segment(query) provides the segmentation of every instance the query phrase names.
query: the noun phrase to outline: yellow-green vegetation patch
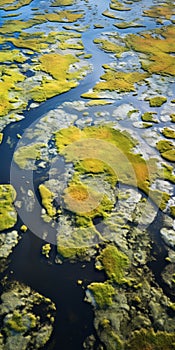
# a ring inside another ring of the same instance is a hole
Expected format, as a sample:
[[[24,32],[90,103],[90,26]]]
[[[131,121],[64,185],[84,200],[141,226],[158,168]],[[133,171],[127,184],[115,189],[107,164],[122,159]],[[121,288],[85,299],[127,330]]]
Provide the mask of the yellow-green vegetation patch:
[[[156,190],[150,190],[150,184],[157,178],[163,177],[163,171],[161,171],[157,164],[157,159],[151,158],[146,162],[140,154],[133,153],[132,150],[137,143],[126,131],[122,132],[119,130],[114,129],[110,126],[106,125],[104,126],[99,126],[87,127],[82,130],[74,126],[64,129],[59,130],[55,135],[56,146],[59,153],[64,156],[67,162],[73,162],[76,171],[78,175],[90,171],[91,176],[94,176],[102,171],[106,172],[106,180],[113,186],[119,181],[123,183],[137,187],[149,195],[156,204],[162,209],[164,209],[170,196],[163,192]],[[107,164],[104,166],[103,162]]]
[[[77,86],[77,82],[81,77],[81,69],[74,72],[69,71],[71,65],[80,61],[76,57],[70,54],[64,55],[51,53],[42,55],[39,60],[40,64],[34,69],[45,72],[52,76],[54,79],[47,79],[45,76],[42,80],[41,85],[34,87],[30,92],[31,96],[33,100],[39,102],[44,101],[49,98],[67,91],[76,86]]]
[[[42,254],[46,256],[46,258],[49,258],[49,256],[51,249],[51,245],[48,243],[46,243],[46,244],[42,246]]]
[[[16,4],[16,0],[12,0],[14,1],[3,2],[3,5],[1,0],[0,8],[1,8],[6,11],[11,11],[16,10],[24,6],[26,6],[30,4],[33,0],[18,0]],[[9,3],[14,3],[14,5],[11,5],[9,6]],[[7,5],[8,5],[8,6],[4,6]]]
[[[67,22],[71,23],[75,22],[79,19],[83,17],[83,15],[82,13],[78,13],[66,10],[62,11],[61,11],[53,13],[39,14],[34,16],[34,20],[44,22],[48,21],[53,22]]]
[[[74,0],[54,0],[51,4],[51,6],[56,6],[54,7],[61,6],[68,6],[73,4],[74,2]]]
[[[23,314],[19,311],[18,310],[14,310],[13,314],[9,316],[5,323],[5,331],[8,335],[8,331],[19,333],[27,332],[29,328],[30,329],[36,327],[37,319],[35,315],[29,312],[27,313],[24,312]]]
[[[166,127],[162,130],[162,133],[166,138],[170,138],[175,139],[175,130],[171,128]]]
[[[129,22],[127,22],[115,23],[114,26],[120,29],[125,29],[135,27],[144,27],[144,25],[138,23],[133,21]]]
[[[110,66],[104,65],[106,66],[102,66],[105,68],[105,74],[101,76],[102,81],[96,84],[94,88],[93,87],[94,92],[99,92],[107,90],[110,91],[125,92],[129,92],[136,91],[135,84],[135,83],[139,83],[143,82],[146,77],[149,76],[145,73],[136,72],[136,71],[132,72],[128,72],[118,71],[109,67]]]
[[[17,0],[1,0],[0,8],[3,9],[3,6],[10,4],[16,1]]]
[[[128,11],[132,8],[126,7],[125,6],[121,1],[115,0],[111,0],[110,4],[110,8],[114,10],[121,11]]]
[[[57,237],[57,250],[58,254],[59,254],[66,259],[78,259],[82,260],[87,256],[89,247],[93,247],[95,244],[91,242],[98,240],[99,236],[99,234],[97,230],[96,232],[95,226],[85,227],[80,226],[82,227],[74,227],[71,232],[65,232],[68,234],[63,233],[63,234],[59,232],[58,236]],[[66,227],[67,231],[71,229]]]
[[[38,21],[32,19],[26,22],[22,20],[11,20],[5,21],[1,27],[0,28],[0,33],[5,34],[10,34],[16,32],[20,32],[37,24],[41,23],[43,22],[38,20]]]
[[[19,93],[21,90],[17,87],[16,83],[23,81],[26,77],[18,71],[20,70],[15,66],[9,66],[1,65],[0,68],[0,116],[4,116],[4,115],[8,114],[8,112],[14,109],[14,105],[13,104],[14,100],[10,98],[9,94],[12,90],[13,94],[15,92]],[[17,95],[16,98],[15,102],[19,101],[18,100]]]
[[[161,331],[156,332],[152,329],[142,329],[136,331],[131,334],[130,338],[126,344],[126,350],[155,350],[171,350],[175,349],[175,333],[169,333]]]
[[[83,42],[82,42],[81,38],[81,34],[77,33],[69,32],[66,33],[65,30],[64,32],[59,32],[57,38],[59,41],[58,47],[62,50],[71,49],[79,50],[83,50],[84,48]]]
[[[108,245],[107,247],[103,249],[99,256],[97,257],[97,261],[101,263],[101,267],[97,267],[100,269],[104,269],[109,279],[114,282],[120,284],[124,283],[127,281],[125,277],[126,272],[129,266],[129,260],[128,258],[123,252],[119,251],[117,247],[113,245]]]
[[[172,166],[168,164],[164,163],[162,164],[163,168],[163,173],[164,179],[168,180],[173,183],[175,183],[175,175],[173,175],[173,170],[174,170],[173,166]]]
[[[0,145],[2,143],[3,139],[3,133],[0,133]]]
[[[175,218],[175,206],[171,206],[170,208],[170,212],[173,217]]]
[[[19,147],[14,153],[14,160],[17,165],[22,169],[25,169],[29,161],[33,160],[31,161],[39,160],[41,156],[41,148],[46,147],[46,145],[42,143],[36,143],[31,145],[23,146]]]
[[[99,44],[100,44],[101,47],[104,51],[109,52],[115,53],[116,58],[117,57],[120,57],[122,53],[128,51],[128,48],[124,47],[126,46],[119,45],[115,43],[110,41],[111,40],[101,39],[94,39],[94,43]]]
[[[172,16],[175,15],[175,6],[173,2],[168,1],[166,2],[160,2],[162,3],[158,6],[152,6],[150,9],[146,10],[143,11],[143,15],[148,16],[153,18],[157,18],[159,21],[160,17],[162,19],[167,19],[167,20],[171,19]]]
[[[101,23],[96,23],[95,25],[94,23],[94,28],[104,28],[104,25],[100,24]]]
[[[142,121],[147,122],[151,122],[158,123],[158,121],[159,120],[155,119],[155,115],[157,115],[157,113],[155,112],[147,112],[143,113],[141,117]]]
[[[166,140],[161,140],[157,142],[156,147],[159,151],[161,155],[163,158],[172,162],[175,162],[175,148],[174,144],[170,141]]]
[[[78,181],[73,180],[69,183],[67,188],[65,189],[63,198],[64,200],[65,208],[70,211],[75,213],[79,216],[86,217],[85,223],[87,224],[87,219],[92,219],[98,216],[105,217],[107,212],[111,211],[113,207],[113,204],[107,196],[108,195],[102,195],[98,192],[95,191],[91,188]],[[81,223],[80,217],[77,222]],[[89,220],[89,224],[91,225],[91,220]],[[84,225],[84,219],[83,222]]]
[[[23,63],[26,59],[20,52],[19,50],[10,50],[12,51],[8,50],[9,51],[5,50],[0,52],[0,63],[8,62],[12,62],[17,61],[15,62]]]
[[[116,18],[115,14],[113,12],[106,10],[102,13],[103,16],[114,19]]]
[[[4,185],[0,185],[0,231],[10,228],[14,226],[17,220],[17,215],[14,208],[13,203],[16,197],[16,192],[12,185],[6,184],[2,184]]]
[[[175,26],[166,26],[161,29],[157,29],[150,33],[143,33],[140,35],[131,34],[126,37],[125,40],[127,47],[131,48],[136,51],[143,53],[147,56],[147,59],[141,59],[142,68],[152,74],[152,73],[166,75],[175,75],[175,55],[174,57],[175,49],[175,43],[174,39],[175,33]]]
[[[171,114],[170,116],[171,120],[171,122],[175,123],[175,114]]]
[[[42,50],[47,48],[50,43],[55,43],[56,41],[56,34],[55,32],[51,32],[47,35],[41,32],[29,33],[22,32],[18,37],[15,37],[7,38],[7,41],[9,41],[13,43],[16,47],[24,48],[39,52]]]
[[[89,285],[88,286],[87,288],[91,291],[94,297],[95,301],[95,302],[99,308],[104,308],[104,307],[112,305],[112,297],[113,297],[115,293],[115,291],[114,287],[107,281],[103,283],[99,282],[94,282]]]
[[[100,94],[94,91],[90,92],[84,93],[81,95],[81,97],[89,99],[96,99],[94,100],[100,99]]]
[[[92,158],[86,158],[80,161],[77,161],[75,165],[74,166],[76,171],[80,174],[99,174],[101,173],[105,175],[106,181],[108,181],[111,185],[113,187],[115,186],[118,180],[117,174],[116,174],[114,169],[108,164],[104,161],[100,159]]]
[[[105,105],[111,104],[114,102],[110,101],[101,99],[96,99],[92,100],[86,103],[86,106],[90,106]]]
[[[154,96],[156,97],[149,98],[149,101],[150,107],[159,107],[163,105],[161,104],[164,104],[167,100],[167,98],[163,96]]]
[[[48,215],[51,217],[55,216],[56,212],[56,208],[53,205],[54,195],[45,185],[41,184],[39,186],[39,191],[41,198],[42,204],[46,210]]]

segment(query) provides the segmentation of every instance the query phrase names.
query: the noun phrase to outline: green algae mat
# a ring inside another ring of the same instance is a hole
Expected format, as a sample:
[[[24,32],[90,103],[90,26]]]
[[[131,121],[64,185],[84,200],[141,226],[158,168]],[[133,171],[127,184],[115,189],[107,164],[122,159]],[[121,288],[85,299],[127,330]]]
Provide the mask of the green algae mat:
[[[47,1],[29,0],[0,0],[0,153],[1,161],[0,184],[0,263],[1,282],[0,289],[0,350],[59,350],[170,350],[175,349],[175,111],[175,5],[172,1],[120,0],[51,0]]]

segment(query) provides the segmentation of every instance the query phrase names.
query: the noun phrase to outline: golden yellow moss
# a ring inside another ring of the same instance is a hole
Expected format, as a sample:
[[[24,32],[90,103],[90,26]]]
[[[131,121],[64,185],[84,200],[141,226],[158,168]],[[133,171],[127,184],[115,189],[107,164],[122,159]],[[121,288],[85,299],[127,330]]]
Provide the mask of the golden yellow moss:
[[[42,254],[46,256],[46,258],[49,258],[49,254],[51,250],[51,245],[48,243],[42,246]]]
[[[40,64],[37,68],[37,70],[41,70],[49,74],[55,79],[59,81],[68,80],[70,77],[71,73],[68,72],[70,65],[78,61],[79,60],[72,55],[63,55],[51,53],[48,54],[45,54],[41,56],[39,60]]]
[[[81,70],[77,70],[75,73],[69,72],[70,65],[74,63],[80,61],[74,56],[69,54],[67,55],[63,55],[51,53],[52,54],[46,54],[40,57],[40,64],[34,69],[43,71],[49,74],[53,77],[53,81],[44,77],[42,81],[40,86],[35,86],[30,92],[32,99],[39,102],[43,101],[58,94],[68,91],[73,87],[77,86],[77,81],[81,76]]]
[[[3,133],[0,133],[0,145],[2,143],[3,139]]]
[[[163,105],[161,104],[164,104],[167,100],[167,98],[163,96],[154,96],[156,97],[149,98],[149,101],[150,107],[159,107]]]
[[[4,34],[8,34],[16,32],[20,32],[25,29],[29,28],[35,25],[40,23],[39,21],[33,20],[32,19],[26,22],[25,22],[21,20],[9,20],[5,21],[1,27],[0,28],[0,33]]]
[[[41,196],[42,204],[46,210],[48,215],[51,217],[55,216],[56,212],[56,208],[53,205],[54,195],[45,185],[41,184],[40,186],[39,184],[39,191]]]
[[[156,332],[152,329],[141,329],[133,332],[131,336],[127,342],[125,346],[126,350],[175,350],[175,333],[169,333],[161,331]]]
[[[121,11],[128,11],[132,8],[126,7],[125,6],[122,2],[121,2],[117,0],[111,0],[110,4],[110,8],[114,10]]]
[[[101,14],[106,17],[115,19],[116,17],[114,13],[107,10],[106,10]]]
[[[101,76],[101,79],[105,81],[101,81],[95,85],[94,89],[93,87],[94,92],[98,92],[107,90],[112,91],[124,92],[128,92],[135,91],[135,83],[139,83],[143,81],[148,75],[146,73],[134,72],[127,72],[117,71],[106,66],[105,69],[105,74]]]
[[[175,162],[175,149],[174,145],[171,141],[165,140],[161,140],[157,142],[156,147],[159,151],[162,157],[172,162]]]
[[[94,225],[92,225],[88,227],[82,227],[74,228],[72,232],[67,236],[65,233],[57,235],[57,250],[60,255],[67,259],[77,259],[84,260],[87,256],[89,247],[92,246],[92,241],[94,241],[99,238],[98,237],[98,233],[96,230]]]
[[[127,22],[115,23],[114,26],[120,29],[123,29],[135,27],[143,27],[145,26],[136,22],[132,22],[131,20],[131,22]]]
[[[172,16],[175,15],[175,7],[174,3],[169,1],[170,2],[160,2],[162,3],[158,6],[153,6],[149,9],[148,10],[144,10],[143,13],[144,16],[148,16],[153,18],[157,18],[159,21],[160,17],[162,19],[167,19],[167,20],[171,19]]]
[[[73,4],[74,2],[74,0],[54,0],[51,4],[51,6],[56,6],[54,7],[61,6],[68,6]]]
[[[152,122],[157,123],[158,121],[159,120],[155,119],[154,115],[158,115],[157,114],[156,112],[147,112],[143,113],[141,117],[142,121],[147,122]]]
[[[67,10],[63,10],[65,11],[61,11],[53,13],[39,14],[34,16],[34,20],[38,20],[42,22],[48,22],[46,21],[55,22],[67,22],[71,23],[75,22],[79,19],[83,17],[83,14],[79,13],[72,12]]]
[[[166,138],[170,138],[175,139],[175,130],[171,128],[165,127],[162,132],[162,133]]]
[[[175,217],[175,206],[171,206],[170,208],[170,212],[174,219]]]
[[[162,173],[157,165],[157,159],[151,159],[146,162],[140,154],[136,154],[131,151],[136,144],[136,142],[127,132],[123,132],[114,129],[106,125],[105,126],[91,127],[87,127],[81,130],[74,126],[60,130],[55,135],[55,140],[57,149],[60,154],[64,156],[67,162],[73,162],[75,170],[78,174],[89,173],[93,175],[100,173],[103,171],[106,176],[107,181],[114,187],[118,180],[119,182],[138,187],[140,189],[150,196],[155,203],[162,209],[166,206],[165,205],[169,198],[166,193],[156,190],[150,190],[150,184],[157,178],[163,178],[164,174]]]
[[[17,220],[17,215],[13,206],[13,203],[16,197],[16,192],[12,185],[4,184],[2,185],[0,185],[0,231],[10,228],[14,226]]]
[[[14,153],[14,160],[15,162],[21,169],[25,169],[27,165],[28,161],[32,160],[36,160],[40,159],[41,153],[41,148],[46,147],[46,145],[42,143],[35,143],[37,144],[33,144],[26,146],[22,146],[17,149]]]
[[[175,33],[175,26],[166,26],[161,29],[157,29],[149,33],[142,33],[142,35],[138,35],[132,34],[128,35],[125,39],[125,42],[128,48],[132,48],[136,51],[143,53],[147,55],[147,60],[141,60],[142,68],[152,74],[153,73],[165,75],[175,75],[175,55],[174,57],[175,49],[175,43],[174,39]],[[160,34],[162,37],[161,39]]]
[[[115,292],[115,290],[113,286],[108,282],[103,282],[105,283],[99,282],[94,282],[87,286],[87,287],[93,294],[94,298],[96,303],[99,308],[104,308],[104,307],[112,305],[112,297],[114,296]]]
[[[14,2],[17,0],[1,0],[0,9],[3,9],[4,6]]]
[[[1,0],[0,8],[4,8],[2,9],[6,11],[11,11],[16,10],[24,6],[28,5],[33,1],[31,0],[18,0],[17,4],[16,1],[16,0],[11,1],[6,2],[6,0],[4,3],[4,0],[2,5],[2,1]],[[14,3],[14,5],[6,6],[3,5],[10,5],[8,4],[10,3]]]
[[[9,94],[11,91],[19,93],[20,89],[16,86],[16,83],[23,81],[25,78],[25,76],[21,74],[16,66],[11,67],[7,67],[1,64],[0,69],[0,116],[2,116],[6,115],[9,111],[14,109],[13,100],[10,100]]]
[[[175,123],[175,114],[171,114],[170,116],[171,120],[171,122]]]
[[[99,99],[96,99],[92,100],[86,103],[86,106],[90,106],[105,105],[112,104],[112,102],[107,100]]]
[[[67,188],[65,189],[63,199],[64,197],[64,202],[66,209],[67,209],[75,213],[79,216],[83,216],[83,217],[91,219],[97,216],[100,216],[105,217],[107,212],[112,210],[113,206],[112,202],[111,202],[107,196],[95,191],[91,188],[85,185],[79,181],[74,181],[74,180],[69,183],[69,184]],[[90,219],[88,223],[86,219],[86,224],[90,225],[91,227],[91,221]],[[79,224],[81,223],[80,217],[78,220]]]
[[[17,61],[15,62],[23,63],[26,59],[20,52],[19,50],[10,50],[12,51],[8,50],[9,51],[5,50],[4,51],[0,51],[0,63],[8,62],[12,62]]]
[[[47,48],[49,43],[55,43],[56,41],[56,34],[55,32],[51,32],[47,35],[43,35],[45,34],[41,32],[30,33],[27,33],[23,32],[17,37],[15,37],[7,38],[7,41],[9,41],[13,43],[16,47],[24,48],[39,52],[43,49]]]
[[[57,38],[58,38],[59,42],[58,47],[62,50],[70,49],[79,50],[83,50],[84,48],[83,42],[82,42],[81,38],[81,34],[77,33],[69,32],[68,33],[64,32],[60,32]],[[69,39],[77,39],[79,40],[74,40],[73,42]]]
[[[116,248],[114,245],[108,245],[107,247],[103,249],[99,256],[97,257],[97,261],[100,261],[109,279],[119,284],[126,282],[126,278],[124,277],[126,273],[126,271],[129,265],[129,260],[127,256]]]
[[[123,52],[128,51],[128,50],[129,49],[124,46],[116,44],[108,40],[102,39],[94,39],[94,43],[99,44],[100,44],[102,49],[107,52],[111,52],[117,54],[114,56],[119,57],[120,57]]]

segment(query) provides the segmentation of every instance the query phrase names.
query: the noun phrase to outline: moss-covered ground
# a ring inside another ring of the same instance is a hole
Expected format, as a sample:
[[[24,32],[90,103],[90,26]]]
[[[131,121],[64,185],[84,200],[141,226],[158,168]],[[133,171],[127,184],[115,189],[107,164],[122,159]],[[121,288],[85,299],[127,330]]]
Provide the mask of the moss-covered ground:
[[[5,184],[1,185],[0,186],[0,231],[1,231],[5,230],[14,226],[17,220],[17,215],[14,207],[13,204],[15,200],[16,196],[16,192],[14,188],[11,185]]]

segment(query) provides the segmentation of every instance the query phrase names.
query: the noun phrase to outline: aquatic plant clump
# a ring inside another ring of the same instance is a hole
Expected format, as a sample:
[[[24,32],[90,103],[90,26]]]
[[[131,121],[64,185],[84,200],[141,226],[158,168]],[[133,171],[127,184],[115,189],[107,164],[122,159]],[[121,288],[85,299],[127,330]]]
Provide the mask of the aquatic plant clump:
[[[114,245],[107,245],[106,248],[105,247],[97,258],[97,262],[101,262],[101,267],[97,265],[99,269],[104,269],[109,279],[114,282],[120,284],[124,283],[128,280],[124,277],[126,272],[126,271],[129,266],[129,260],[127,256],[116,248]]]
[[[26,350],[30,348],[39,349],[47,343],[52,333],[53,328],[54,316],[56,308],[53,302],[49,299],[34,291],[29,287],[17,282],[13,282],[6,286],[6,290],[1,294],[1,308],[0,313],[2,321],[1,345],[3,349],[21,349]],[[39,311],[41,307],[43,308],[42,317]]]
[[[35,167],[34,165],[35,161],[40,159],[41,153],[41,149],[44,147],[46,147],[46,145],[42,143],[37,143],[35,144],[31,144],[26,146],[22,146],[17,149],[14,154],[14,160],[17,165],[22,169],[24,169],[27,167],[28,163],[28,162],[32,162],[33,166]]]
[[[148,349],[153,350],[171,350],[175,349],[175,333],[169,333],[161,331],[155,332],[152,329],[150,330],[141,329],[140,331],[136,331],[131,335],[131,339],[127,342],[126,346],[126,350],[141,350],[139,349],[146,350]]]
[[[154,74],[169,75],[175,75],[175,59],[174,55],[175,49],[174,39],[175,31],[175,26],[166,26],[149,33],[141,33],[141,35],[129,34],[124,40],[127,47],[141,53],[144,53],[147,57],[147,59],[140,59],[141,61],[142,68],[151,74],[156,73]]]
[[[12,185],[4,184],[5,185],[0,185],[0,231],[10,228],[14,226],[17,220],[17,214],[15,209],[13,205],[14,202],[16,197],[16,193],[15,190]]]
[[[95,301],[95,302],[99,308],[103,308],[107,306],[112,305],[112,298],[115,293],[115,290],[112,285],[108,282],[101,283],[99,282],[94,282],[87,286],[87,287],[89,291],[93,294]]]
[[[129,50],[124,46],[116,44],[116,43],[109,40],[101,39],[94,39],[94,43],[99,44],[100,44],[102,49],[107,52],[111,52],[116,54],[115,55],[116,57],[120,57],[124,51],[125,52]]]
[[[81,130],[79,128],[72,126],[66,129],[62,129],[55,133],[55,141],[58,153],[65,157],[66,162],[73,162],[76,171],[78,176],[84,173],[88,173],[94,176],[101,172],[103,168],[107,181],[114,187],[117,181],[137,187],[142,190],[151,197],[154,202],[163,210],[169,198],[165,193],[158,190],[154,190],[150,189],[151,182],[158,177],[162,177],[160,169],[157,168],[157,159],[151,158],[146,162],[142,156],[133,152],[133,149],[137,142],[126,132],[122,132],[106,125],[107,126],[87,127]]]
[[[45,185],[41,184],[39,186],[39,190],[41,197],[42,204],[46,210],[49,216],[52,217],[56,215],[56,209],[53,205],[54,195]]]
[[[74,0],[54,0],[51,4],[51,6],[55,7],[60,6],[69,6],[73,4],[74,2]]]
[[[162,157],[167,160],[173,162],[175,162],[175,150],[174,143],[168,140],[161,140],[157,142],[156,147],[159,151]]]
[[[99,216],[104,217],[106,212],[112,210],[113,206],[112,202],[109,199],[106,195],[102,195],[88,187],[84,185],[80,182],[76,182],[72,181],[65,190],[63,198],[64,198],[64,202],[66,209],[76,213],[76,214],[80,216],[84,216],[87,218],[93,218],[97,216]]]
[[[65,55],[50,53],[49,54],[45,54],[40,57],[40,64],[34,68],[35,70],[44,72],[49,74],[48,78],[44,76],[42,80],[41,84],[36,86],[29,92],[33,100],[39,102],[45,101],[45,100],[54,96],[70,90],[71,89],[77,86],[78,82],[82,77],[82,73],[86,70],[85,67],[72,71],[70,69],[72,65],[79,62],[79,59],[74,56],[70,54]],[[52,77],[52,79],[49,78]]]
[[[21,82],[25,80],[25,76],[19,72],[19,69],[15,65],[7,67],[5,65],[1,65],[0,68],[0,78],[1,76],[0,85],[0,117],[5,116],[9,112],[12,110],[16,109],[15,106],[15,102],[19,102],[19,93],[21,90],[17,85],[18,82]],[[21,102],[21,107],[26,107],[26,104]],[[9,95],[13,93],[13,98]],[[17,53],[17,57],[21,57],[18,55]]]
[[[101,76],[101,79],[105,81],[101,81],[95,85],[94,90],[94,92],[99,92],[107,90],[112,91],[124,92],[128,92],[135,91],[135,83],[138,83],[143,82],[147,75],[146,73],[134,72],[129,72],[117,71],[107,66],[105,66],[105,74]],[[86,97],[85,95],[82,96]]]

